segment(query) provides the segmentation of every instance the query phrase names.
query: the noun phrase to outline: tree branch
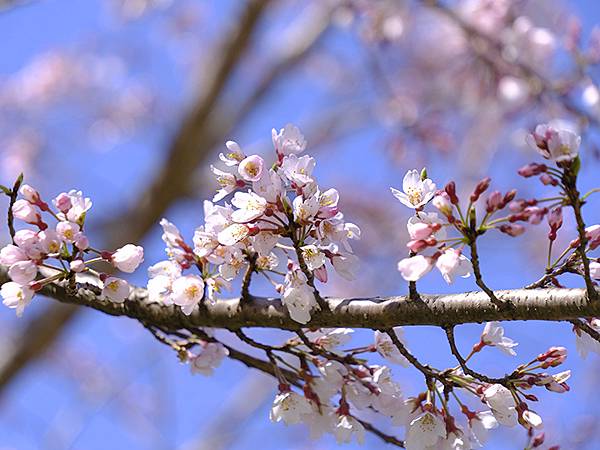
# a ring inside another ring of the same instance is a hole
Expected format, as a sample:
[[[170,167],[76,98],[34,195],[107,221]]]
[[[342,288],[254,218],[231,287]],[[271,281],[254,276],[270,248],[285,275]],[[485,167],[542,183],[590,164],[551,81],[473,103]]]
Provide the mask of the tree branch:
[[[520,289],[494,292],[500,300],[512,301],[516,307],[510,310],[499,310],[484,291],[452,294],[421,294],[419,301],[411,300],[406,296],[362,298],[347,299],[341,298],[326,298],[328,310],[314,311],[308,327],[345,327],[379,329],[387,329],[400,325],[427,325],[444,327],[466,323],[478,323],[488,321],[528,320],[561,321],[600,315],[600,302],[587,302],[586,289],[564,289],[551,288],[534,290]],[[125,316],[155,326],[172,330],[196,327],[211,327],[235,330],[244,327],[262,327],[297,330],[302,326],[293,321],[279,299],[250,296],[246,303],[238,298],[218,301],[214,304],[203,304],[187,317],[177,306],[149,302],[145,288],[134,288],[129,299],[123,303],[114,303],[99,296],[99,289],[92,285],[82,285],[71,295],[63,285],[52,284],[44,287],[40,293],[63,303],[89,307],[114,316]],[[4,269],[0,274],[0,282],[8,281],[8,277]]]

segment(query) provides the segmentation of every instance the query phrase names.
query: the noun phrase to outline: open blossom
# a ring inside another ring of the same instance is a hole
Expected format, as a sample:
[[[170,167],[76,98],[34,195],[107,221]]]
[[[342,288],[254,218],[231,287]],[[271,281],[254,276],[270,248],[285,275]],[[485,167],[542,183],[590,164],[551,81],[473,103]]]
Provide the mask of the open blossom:
[[[8,272],[9,276],[11,280],[21,285],[24,285],[34,280],[38,272],[38,268],[36,264],[32,261],[19,261],[10,266]]]
[[[553,160],[557,162],[569,161],[577,157],[579,148],[581,141],[581,137],[569,130],[563,129],[556,129],[547,124],[539,124],[533,133],[527,136],[527,141],[530,146],[538,151],[544,158]]]
[[[282,302],[287,308],[291,318],[297,322],[305,324],[309,322],[311,317],[310,314],[312,307],[316,305],[316,301],[314,293],[312,289],[307,283],[307,278],[298,267],[292,269],[286,274],[282,296]]]
[[[436,446],[442,440],[446,438],[446,428],[443,420],[439,415],[426,411],[415,418],[411,421],[407,428],[405,445],[407,450],[418,450]]]
[[[409,366],[408,360],[401,354],[399,350],[393,342],[388,334],[377,330],[374,333],[376,351],[387,360],[394,363],[399,364],[405,367]],[[393,331],[401,342],[403,341],[404,330],[400,327],[395,327]]]
[[[455,277],[458,276],[465,278],[470,276],[473,269],[471,261],[455,249],[446,249],[438,258],[436,262],[436,266],[441,273],[445,281],[449,284],[453,283]]]
[[[172,299],[173,303],[181,307],[183,314],[190,315],[195,307],[204,298],[204,290],[205,284],[203,279],[196,275],[185,275],[175,280],[172,285]]]
[[[215,369],[219,367],[224,358],[229,355],[228,349],[218,342],[208,342],[202,349],[200,353],[189,358],[190,368],[193,374],[199,373],[208,376],[212,375]]]
[[[365,430],[362,424],[353,417],[349,415],[339,415],[337,422],[333,430],[334,435],[338,444],[351,442],[353,434],[355,436],[358,443],[363,445],[365,437]]]
[[[311,341],[318,345],[325,350],[332,351],[336,348],[347,344],[351,339],[354,330],[350,328],[337,328],[333,329],[321,329],[320,331],[308,332],[307,335]]]
[[[115,251],[112,256],[112,262],[115,267],[124,272],[129,273],[134,272],[143,260],[144,252],[142,247],[131,244],[127,244]]]
[[[66,217],[69,221],[77,223],[82,223],[86,213],[92,207],[92,203],[90,198],[84,197],[82,191],[71,190],[68,194],[70,200],[71,206],[66,213]]]
[[[497,322],[488,322],[485,326],[480,340],[485,344],[490,346],[494,346],[511,356],[515,356],[516,352],[512,349],[518,345],[518,344],[511,339],[504,336],[504,328]]]
[[[313,271],[323,266],[325,263],[326,258],[324,253],[316,246],[311,244],[302,247],[302,254],[307,266],[309,270]]]
[[[511,427],[517,424],[517,417],[514,399],[509,389],[499,384],[493,384],[484,390],[483,394],[483,398],[492,411],[497,421],[502,425]]]
[[[436,185],[428,178],[422,180],[421,176],[417,170],[409,170],[404,177],[403,182],[403,192],[400,191],[394,188],[390,188],[393,195],[402,203],[410,208],[421,208],[433,198],[436,190]]]
[[[283,421],[287,425],[302,423],[304,415],[309,415],[313,413],[313,411],[309,402],[306,398],[292,391],[288,390],[288,391],[277,394],[270,412],[270,420],[273,422]]]
[[[211,165],[210,168],[211,171],[215,177],[220,188],[214,196],[212,200],[215,202],[220,201],[237,188],[237,181],[236,177],[232,174],[218,169]]]
[[[239,208],[232,213],[232,221],[239,223],[248,223],[258,218],[263,215],[267,206],[267,201],[252,191],[246,192],[236,192],[231,202],[235,207]]]
[[[299,128],[291,124],[288,124],[278,132],[274,129],[272,129],[272,141],[277,153],[284,155],[297,154],[303,152],[306,148],[307,143],[305,138],[300,131]]]
[[[124,301],[129,295],[131,290],[130,286],[126,281],[119,278],[113,277],[108,277],[104,282],[104,286],[102,290],[102,294],[110,300],[114,302],[120,303]]]
[[[228,166],[234,166],[240,163],[245,157],[244,153],[242,151],[240,146],[234,141],[227,141],[225,145],[227,148],[227,153],[220,153],[219,156],[220,160],[224,162]]]
[[[261,178],[263,172],[264,160],[260,156],[256,155],[252,155],[247,157],[241,161],[238,167],[238,173],[244,180],[252,182],[257,181]]]
[[[33,290],[26,286],[21,285],[15,282],[8,282],[3,284],[0,290],[0,294],[3,299],[3,304],[9,308],[15,309],[18,317],[21,317],[25,308],[30,302],[34,294]]]
[[[417,255],[412,257],[403,259],[398,262],[398,269],[402,276],[407,281],[417,281],[425,275],[432,269],[433,265],[431,258],[421,255]]]
[[[311,196],[306,199],[298,195],[293,201],[293,205],[294,219],[300,223],[304,222],[308,222],[316,216],[318,212],[320,207],[318,198],[315,196]]]
[[[294,154],[290,154],[284,158],[281,167],[286,178],[292,183],[299,187],[302,187],[313,182],[312,173],[316,164],[314,158],[306,155],[299,157]]]
[[[9,266],[17,262],[27,260],[28,258],[25,252],[21,248],[17,246],[12,244],[8,244],[0,250],[0,264],[7,266]]]
[[[219,243],[223,245],[230,246],[234,245],[248,236],[250,231],[248,226],[241,224],[232,224],[223,230],[218,233],[217,238]]]

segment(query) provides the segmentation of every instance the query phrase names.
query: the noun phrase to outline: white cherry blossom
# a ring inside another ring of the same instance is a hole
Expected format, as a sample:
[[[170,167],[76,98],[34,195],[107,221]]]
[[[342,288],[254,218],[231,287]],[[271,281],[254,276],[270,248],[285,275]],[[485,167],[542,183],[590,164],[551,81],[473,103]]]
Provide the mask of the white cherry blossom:
[[[470,276],[473,269],[471,261],[467,258],[458,250],[450,248],[445,250],[438,258],[436,262],[436,266],[442,275],[445,281],[449,284],[453,283],[456,276],[466,278]]]
[[[223,359],[229,355],[229,350],[220,343],[216,342],[208,342],[202,349],[200,353],[189,358],[190,369],[193,374],[201,374],[207,376],[213,375],[214,369],[219,367]]]
[[[291,124],[286,124],[285,127],[278,132],[274,129],[272,129],[272,138],[274,147],[279,154],[284,155],[297,154],[303,152],[306,148],[307,143],[299,128]]]
[[[242,179],[246,181],[253,182],[260,180],[263,172],[264,162],[263,158],[257,155],[252,155],[247,157],[241,161],[238,167],[238,172]]]
[[[407,281],[417,281],[425,275],[430,272],[433,267],[433,264],[431,258],[421,255],[416,255],[416,256],[405,258],[398,262],[398,269],[402,277]]]
[[[190,315],[195,307],[204,298],[204,282],[202,278],[196,275],[185,275],[175,280],[172,285],[172,299],[173,303],[181,307],[183,314]]]
[[[339,415],[337,422],[333,430],[334,435],[338,444],[343,443],[350,443],[353,436],[354,436],[359,444],[363,444],[365,437],[365,430],[362,424],[353,417],[349,415]]]
[[[387,360],[393,363],[408,367],[410,364],[406,358],[401,354],[399,349],[393,342],[389,335],[376,329],[374,333],[375,347],[378,353]],[[404,343],[404,330],[400,327],[395,327],[393,330],[400,342]]]
[[[219,154],[219,159],[223,162],[228,166],[234,166],[239,164],[245,157],[244,153],[243,153],[239,144],[234,141],[228,141],[224,144],[227,148],[227,152]]]
[[[410,208],[421,208],[433,198],[436,190],[436,185],[428,178],[421,180],[421,176],[417,170],[409,170],[406,174],[403,180],[403,192],[400,191],[394,188],[390,188],[393,195],[402,203]]]
[[[127,244],[115,251],[112,256],[112,262],[115,267],[124,272],[129,273],[134,272],[144,259],[144,251],[142,247],[131,244]]]
[[[411,421],[407,428],[405,442],[406,450],[422,450],[429,447],[433,447],[442,442],[446,437],[446,429],[442,418],[438,415],[428,411],[425,411]]]
[[[515,356],[516,352],[512,349],[518,345],[518,344],[511,339],[504,336],[504,328],[497,322],[488,322],[485,326],[480,340],[487,345],[497,347],[505,353],[511,356]]]
[[[113,277],[108,277],[104,282],[104,286],[102,290],[102,294],[110,300],[114,302],[121,303],[125,301],[129,295],[131,290],[130,285],[126,281],[119,278]]]
[[[33,297],[34,293],[29,287],[21,285],[15,282],[7,282],[2,285],[0,289],[0,294],[3,299],[3,304],[9,308],[16,310],[16,316],[21,317],[26,306],[29,304]]]
[[[282,421],[287,425],[297,424],[302,422],[305,415],[311,415],[313,411],[309,401],[304,397],[292,391],[287,391],[278,394],[275,399],[270,414],[270,420],[273,422],[278,422]]]
[[[263,215],[267,206],[267,201],[262,197],[251,191],[246,192],[236,192],[231,202],[238,209],[234,211],[231,217],[234,222],[241,223],[248,223],[258,218]]]

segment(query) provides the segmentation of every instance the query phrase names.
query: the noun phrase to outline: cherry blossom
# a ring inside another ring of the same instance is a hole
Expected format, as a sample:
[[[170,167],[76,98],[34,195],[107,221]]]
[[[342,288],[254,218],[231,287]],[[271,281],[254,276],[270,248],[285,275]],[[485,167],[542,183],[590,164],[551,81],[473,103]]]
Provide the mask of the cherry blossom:
[[[173,303],[181,307],[183,314],[190,315],[196,306],[204,297],[204,290],[205,284],[203,279],[196,275],[187,275],[177,278],[172,284],[172,294],[171,299]]]
[[[447,249],[439,256],[436,262],[436,266],[442,275],[445,281],[449,284],[453,283],[456,276],[459,276],[465,278],[471,275],[473,267],[468,258],[461,254],[461,252],[455,249]]]
[[[238,169],[239,174],[244,180],[254,182],[260,180],[262,176],[263,171],[264,161],[260,156],[256,155],[251,155],[240,162]]]
[[[487,322],[481,336],[481,342],[487,345],[497,347],[505,353],[511,356],[516,356],[516,352],[512,349],[518,345],[518,344],[511,339],[504,336],[504,328],[497,322]]]
[[[407,428],[405,444],[407,450],[417,450],[435,446],[446,438],[446,429],[443,421],[441,417],[429,411],[425,411],[411,421]]]
[[[362,424],[353,417],[348,415],[340,415],[334,427],[333,433],[336,439],[337,443],[347,443],[351,442],[353,436],[355,436],[356,440],[359,444],[363,444],[365,437],[365,430]]]
[[[310,404],[306,398],[290,390],[287,390],[278,394],[275,399],[270,414],[271,421],[276,422],[282,421],[287,425],[297,424],[303,422],[303,416],[312,414],[312,409]]]
[[[421,255],[417,255],[412,257],[403,259],[398,263],[398,268],[403,278],[407,281],[417,281],[429,272],[430,272],[433,267],[433,263],[431,258]]]
[[[119,278],[113,277],[108,277],[104,282],[104,286],[102,290],[102,294],[110,300],[119,303],[124,302],[129,295],[131,289],[129,285],[126,281]]]
[[[432,199],[436,190],[436,185],[428,178],[423,179],[417,170],[409,170],[404,177],[402,192],[394,188],[390,188],[393,195],[405,205],[411,208],[417,209],[422,207]]]
[[[34,293],[31,289],[26,286],[21,285],[15,282],[8,282],[3,284],[0,290],[0,294],[3,299],[3,304],[9,308],[16,309],[16,313],[18,317],[22,316],[25,307],[29,304],[33,297]]]
[[[190,369],[193,374],[201,374],[207,376],[212,375],[215,369],[221,365],[223,359],[229,355],[228,349],[220,343],[208,342],[202,348],[200,354],[189,356]]]
[[[144,256],[143,247],[131,244],[127,244],[114,252],[111,259],[114,266],[123,272],[130,273],[134,272],[143,260]]]
[[[292,124],[288,124],[278,132],[274,128],[272,131],[272,136],[273,144],[277,153],[283,155],[297,154],[302,152],[306,149],[307,143],[304,137],[298,128]]]
[[[556,129],[547,124],[542,124],[537,126],[534,132],[527,137],[529,145],[540,153],[544,158],[559,162],[564,162],[569,161],[577,157],[579,148],[581,141],[581,137],[569,130],[563,129]]]
[[[228,151],[225,153],[220,153],[219,156],[220,160],[228,166],[234,166],[239,164],[246,157],[242,151],[240,146],[234,141],[226,141],[225,145]]]
[[[376,351],[387,360],[393,363],[408,367],[410,362],[403,356],[387,334],[377,330],[374,333]],[[400,327],[395,327],[394,332],[400,341],[403,342],[404,330]]]

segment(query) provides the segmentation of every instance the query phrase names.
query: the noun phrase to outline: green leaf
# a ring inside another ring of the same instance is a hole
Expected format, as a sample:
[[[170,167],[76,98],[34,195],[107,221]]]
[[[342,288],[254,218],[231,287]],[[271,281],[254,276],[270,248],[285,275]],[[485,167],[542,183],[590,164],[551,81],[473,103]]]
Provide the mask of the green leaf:
[[[12,190],[7,187],[3,185],[0,185],[0,190],[6,195],[10,197],[12,194]]]
[[[428,178],[427,170],[425,167],[421,170],[420,177],[422,181]]]

